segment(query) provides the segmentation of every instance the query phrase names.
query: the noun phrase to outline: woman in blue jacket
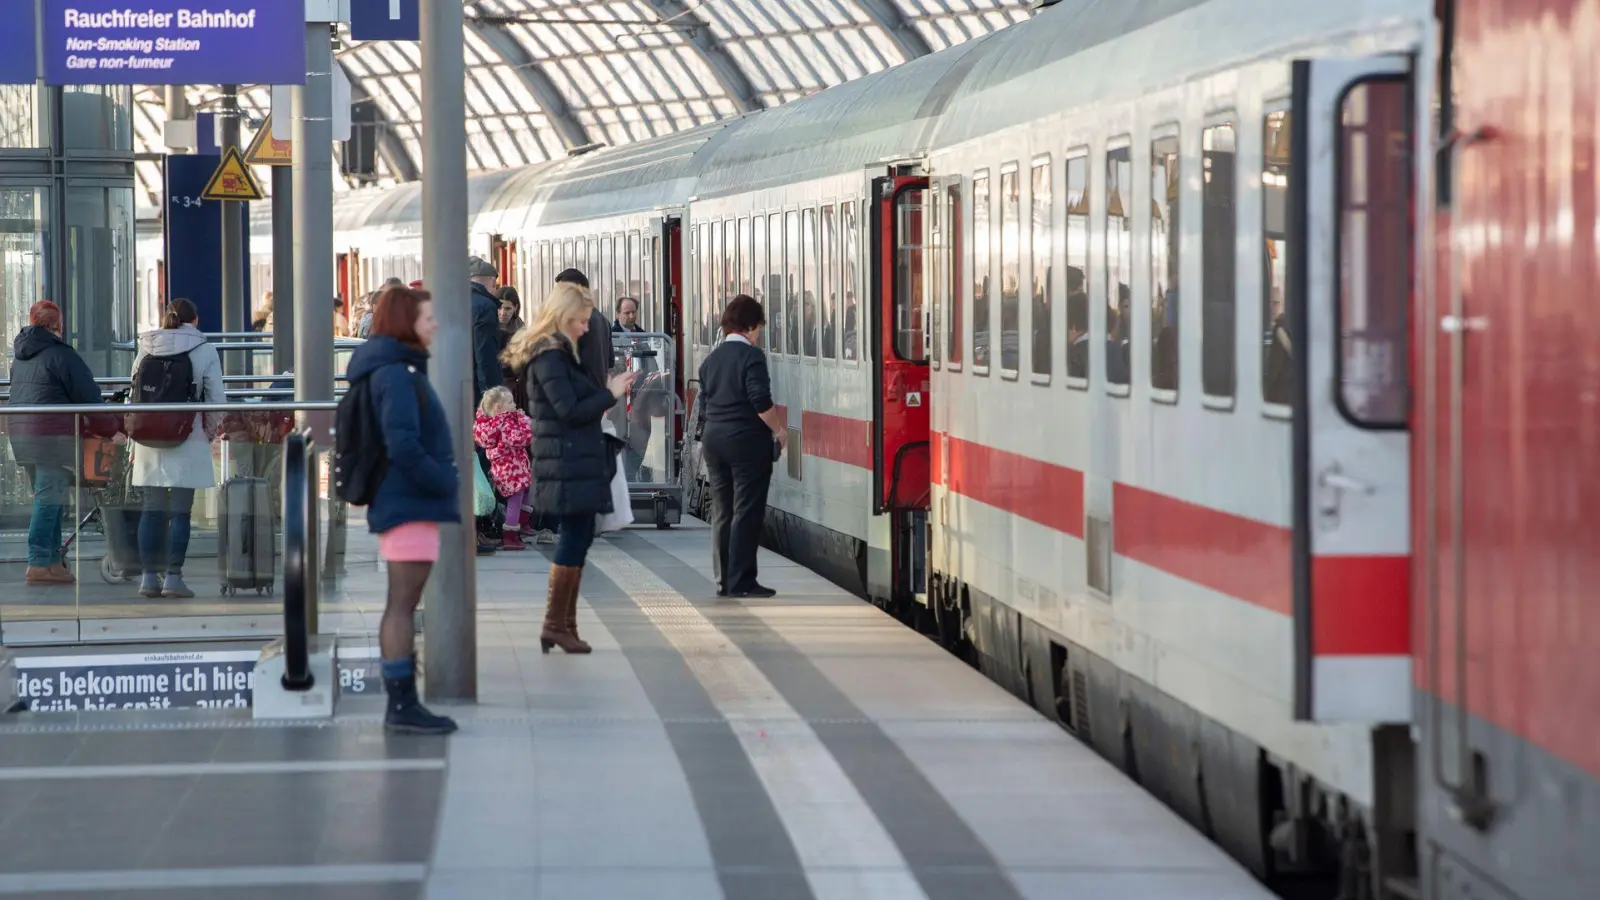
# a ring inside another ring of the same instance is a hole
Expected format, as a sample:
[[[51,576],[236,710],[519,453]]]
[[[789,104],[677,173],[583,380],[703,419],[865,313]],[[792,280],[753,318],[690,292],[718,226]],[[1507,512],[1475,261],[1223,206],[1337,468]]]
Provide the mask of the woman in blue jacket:
[[[379,631],[382,673],[388,700],[384,724],[391,731],[440,734],[456,730],[455,721],[432,713],[419,702],[415,681],[414,617],[424,586],[439,555],[439,522],[460,522],[457,499],[459,487],[448,421],[427,377],[428,349],[438,329],[429,292],[391,285],[382,292],[375,303],[369,340],[354,351],[346,373],[352,390],[368,378],[390,464],[367,513],[369,529],[379,536],[379,551],[388,564],[388,596]]]

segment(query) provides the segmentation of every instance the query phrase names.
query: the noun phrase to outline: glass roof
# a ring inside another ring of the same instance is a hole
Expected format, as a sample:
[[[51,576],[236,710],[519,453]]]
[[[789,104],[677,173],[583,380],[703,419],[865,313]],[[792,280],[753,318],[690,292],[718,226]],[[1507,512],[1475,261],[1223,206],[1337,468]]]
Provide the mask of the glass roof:
[[[464,3],[468,166],[474,170],[500,169],[558,158],[580,146],[625,144],[779,104],[990,32],[1028,17],[1031,0],[480,0]],[[352,42],[344,32],[335,55],[351,81],[353,104],[372,103],[378,139],[375,177],[336,179],[336,190],[417,179],[420,174],[420,46],[414,43]],[[139,91],[135,122],[139,152],[163,153],[161,131],[165,115],[160,88]],[[246,140],[270,109],[268,88],[241,90]],[[144,200],[159,205],[160,169],[155,161],[137,163]],[[188,97],[201,112],[217,104],[217,86],[190,86]]]

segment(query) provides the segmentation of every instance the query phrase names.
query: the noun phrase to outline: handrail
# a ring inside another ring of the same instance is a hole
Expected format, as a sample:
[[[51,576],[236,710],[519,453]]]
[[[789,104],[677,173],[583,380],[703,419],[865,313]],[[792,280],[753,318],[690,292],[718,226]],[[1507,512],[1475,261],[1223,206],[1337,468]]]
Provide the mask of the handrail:
[[[241,350],[262,351],[275,349],[276,345],[269,341],[251,341],[234,343],[226,342],[214,342],[212,346],[219,351],[230,350]],[[364,339],[348,338],[334,338],[334,349],[353,349],[365,343]],[[136,351],[138,347],[137,342],[131,341],[112,342],[108,345],[111,349],[125,352]]]
[[[225,375],[221,377],[225,384],[234,383],[247,383],[275,382],[287,379],[293,381],[295,377],[293,373],[280,373],[265,375]],[[131,385],[132,380],[131,376],[94,377],[95,383],[101,385]],[[12,383],[9,378],[0,378],[0,389],[9,387]],[[339,374],[334,377],[335,382],[347,381],[347,375]]]
[[[285,670],[280,682],[286,691],[304,692],[312,688],[316,682],[309,666],[309,643],[310,629],[307,592],[314,583],[317,554],[311,550],[315,514],[314,493],[317,484],[312,472],[315,465],[314,442],[308,430],[290,432],[284,441],[284,480],[283,503],[284,541],[284,624]]]
[[[141,413],[196,412],[300,412],[335,411],[338,407],[337,401],[323,401],[285,402],[189,403],[157,404],[70,404],[27,406],[0,405],[0,415],[114,415],[132,411]]]

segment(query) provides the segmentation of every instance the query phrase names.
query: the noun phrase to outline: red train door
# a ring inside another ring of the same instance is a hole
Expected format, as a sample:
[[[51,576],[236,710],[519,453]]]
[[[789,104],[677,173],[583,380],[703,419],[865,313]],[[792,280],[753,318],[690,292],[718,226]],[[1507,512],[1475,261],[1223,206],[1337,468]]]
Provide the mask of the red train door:
[[[869,240],[871,249],[870,356],[873,384],[872,498],[874,514],[891,517],[890,573],[869,572],[869,587],[887,591],[889,600],[904,601],[924,595],[926,519],[931,491],[929,365],[922,274],[923,203],[929,181],[901,170],[873,180]]]
[[[653,297],[645,297],[645,303],[655,308],[650,312],[648,329],[663,331],[674,339],[674,390],[686,409],[692,400],[686,392],[686,384],[692,377],[685,369],[685,345],[682,324],[682,292],[681,217],[667,216],[659,220],[647,239],[650,243],[647,252],[653,262],[657,284]],[[684,421],[678,416],[675,420],[675,439],[682,441]]]

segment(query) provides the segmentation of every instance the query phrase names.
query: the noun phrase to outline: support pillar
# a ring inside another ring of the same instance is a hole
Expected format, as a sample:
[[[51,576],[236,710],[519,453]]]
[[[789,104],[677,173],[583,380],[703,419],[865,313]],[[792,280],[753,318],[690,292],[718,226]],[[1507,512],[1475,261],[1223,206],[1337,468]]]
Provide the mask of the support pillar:
[[[295,368],[295,289],[294,234],[295,230],[293,172],[288,166],[273,166],[271,170],[272,214],[272,251],[273,265],[272,286],[274,306],[272,331],[273,337],[273,372],[280,373]]]
[[[249,330],[249,301],[244,296],[244,251],[245,239],[240,202],[223,200],[221,220],[222,286],[221,300],[222,332],[237,333]],[[240,145],[240,115],[237,86],[225,84],[222,88],[222,104],[219,111],[222,151],[225,155],[229,148],[243,149]],[[250,355],[234,352],[223,354],[224,371],[228,374],[249,374]]]
[[[331,25],[325,22],[306,23],[307,83],[292,88],[293,137],[292,200],[294,279],[293,310],[295,397],[297,401],[333,400],[333,307],[334,283],[332,133],[333,62]],[[330,413],[300,413],[301,424],[312,428],[318,447],[333,447]]]
[[[476,460],[472,435],[473,387],[470,287],[466,267],[468,243],[464,69],[463,4],[455,0],[421,0],[421,36],[424,284],[433,296],[439,328],[431,348],[430,381],[442,399],[453,441],[453,452],[460,475],[458,501],[461,523],[441,527],[441,554],[426,588],[424,614],[426,638],[425,692],[431,700],[477,701],[475,541],[471,472]]]

